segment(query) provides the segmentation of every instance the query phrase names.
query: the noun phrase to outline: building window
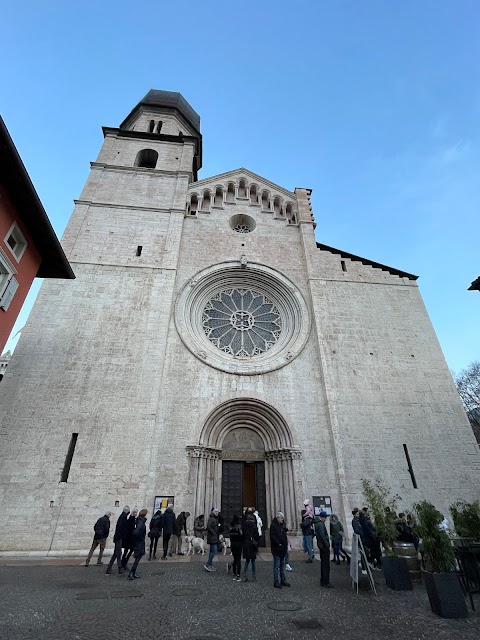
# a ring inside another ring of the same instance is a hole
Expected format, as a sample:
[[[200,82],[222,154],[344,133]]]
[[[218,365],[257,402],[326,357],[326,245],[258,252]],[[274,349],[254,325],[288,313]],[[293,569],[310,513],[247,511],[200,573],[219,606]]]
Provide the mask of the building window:
[[[16,279],[12,276],[9,281],[5,290],[0,299],[0,308],[7,311],[14,296],[19,285]]]
[[[24,236],[20,230],[16,223],[14,223],[8,232],[4,239],[6,245],[12,254],[15,258],[18,263],[23,255],[27,247],[27,242]]]
[[[6,311],[18,287],[18,283],[14,277],[16,271],[6,254],[1,248],[0,251],[0,308]]]
[[[154,169],[156,165],[158,158],[158,152],[152,149],[144,149],[139,151],[136,157],[135,161],[134,166],[138,167]]]

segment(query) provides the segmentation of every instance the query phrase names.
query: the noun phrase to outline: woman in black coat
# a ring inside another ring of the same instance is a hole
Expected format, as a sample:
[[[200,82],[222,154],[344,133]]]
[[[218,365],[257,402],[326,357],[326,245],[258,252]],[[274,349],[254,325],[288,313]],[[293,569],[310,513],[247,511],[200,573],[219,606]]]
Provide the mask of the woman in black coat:
[[[228,570],[233,569],[233,577],[234,581],[240,581],[241,567],[241,560],[243,545],[243,532],[239,517],[236,513],[230,523],[229,536],[230,536],[231,550],[233,557],[233,563],[228,565]]]
[[[135,528],[133,532],[133,552],[135,560],[131,570],[128,575],[129,581],[141,577],[136,575],[136,570],[141,559],[145,553],[146,522],[147,509],[142,509],[139,513],[135,524]]]
[[[150,537],[149,560],[152,560],[152,549],[153,551],[153,559],[157,559],[156,558],[156,554],[158,542],[161,533],[162,527],[163,516],[162,515],[161,510],[157,510],[152,518],[150,522],[149,539]]]
[[[256,581],[256,559],[259,543],[259,537],[256,519],[253,513],[247,512],[243,524],[243,556],[245,560],[243,575],[244,582],[248,582],[248,569],[249,563],[251,563],[252,571],[252,581]]]

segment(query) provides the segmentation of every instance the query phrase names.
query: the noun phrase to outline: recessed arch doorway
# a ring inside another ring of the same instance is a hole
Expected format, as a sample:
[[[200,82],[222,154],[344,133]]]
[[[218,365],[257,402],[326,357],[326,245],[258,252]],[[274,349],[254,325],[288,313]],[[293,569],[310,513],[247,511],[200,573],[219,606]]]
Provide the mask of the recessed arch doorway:
[[[278,510],[284,511],[289,529],[293,531],[298,529],[298,510],[299,499],[303,494],[304,471],[301,451],[294,443],[291,430],[283,416],[272,406],[258,399],[244,398],[225,402],[212,411],[205,421],[198,444],[187,447],[190,463],[189,485],[193,492],[193,506],[195,515],[209,513],[213,505],[219,507],[227,519],[237,511],[241,513],[243,506],[257,506],[266,526]]]

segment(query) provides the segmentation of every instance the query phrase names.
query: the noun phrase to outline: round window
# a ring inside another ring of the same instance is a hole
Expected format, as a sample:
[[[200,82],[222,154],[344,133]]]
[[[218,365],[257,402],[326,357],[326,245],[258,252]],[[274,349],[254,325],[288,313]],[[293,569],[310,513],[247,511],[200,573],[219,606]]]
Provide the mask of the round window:
[[[233,230],[239,233],[243,233],[243,234],[252,232],[256,226],[255,220],[251,217],[247,215],[243,214],[238,214],[231,217],[230,221],[230,225]]]
[[[308,337],[310,322],[308,309],[301,294],[291,281],[277,271],[263,265],[249,263],[247,269],[238,262],[228,262],[205,269],[184,286],[176,300],[175,319],[178,332],[187,348],[199,358],[211,366],[228,372],[249,375],[263,373],[285,365],[300,353]]]

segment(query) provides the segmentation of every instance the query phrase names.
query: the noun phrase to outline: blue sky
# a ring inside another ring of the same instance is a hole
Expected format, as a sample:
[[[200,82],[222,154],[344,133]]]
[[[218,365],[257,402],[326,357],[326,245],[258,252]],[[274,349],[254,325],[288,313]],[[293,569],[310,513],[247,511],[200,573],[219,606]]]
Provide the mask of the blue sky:
[[[103,139],[100,125],[117,126],[150,88],[180,91],[199,113],[204,141],[204,161],[200,178],[243,166],[289,189],[312,187],[318,241],[420,275],[418,283],[450,368],[457,371],[480,356],[480,294],[466,289],[479,272],[480,200],[480,38],[480,3],[476,0],[394,2],[389,0],[309,1],[224,1],[142,2],[32,2],[3,3],[0,78],[1,93],[0,110],[57,233],[61,235]],[[34,296],[39,287],[34,285],[13,333],[24,324]]]

